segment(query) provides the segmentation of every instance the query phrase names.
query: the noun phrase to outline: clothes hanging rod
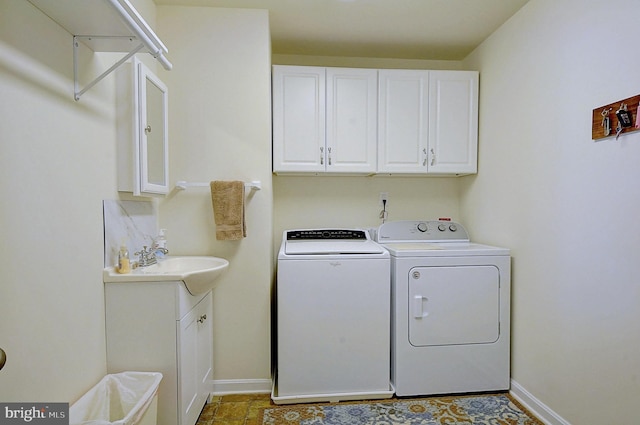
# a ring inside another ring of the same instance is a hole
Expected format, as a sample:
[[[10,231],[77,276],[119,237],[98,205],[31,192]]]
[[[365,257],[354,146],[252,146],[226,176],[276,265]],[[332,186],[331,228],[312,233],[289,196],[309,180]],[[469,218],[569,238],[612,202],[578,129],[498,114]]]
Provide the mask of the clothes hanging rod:
[[[210,183],[204,182],[198,182],[176,181],[176,188],[180,190],[184,190],[190,187],[210,187]],[[254,190],[261,190],[261,181],[255,180],[257,181],[246,182],[244,183],[245,189]]]

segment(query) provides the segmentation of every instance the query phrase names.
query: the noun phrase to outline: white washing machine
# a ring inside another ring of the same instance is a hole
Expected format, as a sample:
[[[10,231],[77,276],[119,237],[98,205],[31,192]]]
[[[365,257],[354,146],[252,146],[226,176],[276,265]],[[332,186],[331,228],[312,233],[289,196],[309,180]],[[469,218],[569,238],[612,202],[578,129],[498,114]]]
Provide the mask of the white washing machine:
[[[356,229],[285,230],[278,258],[276,295],[277,299],[277,355],[275,384],[271,398],[278,404],[308,402],[390,398],[393,394],[390,385],[390,255],[383,247],[371,240],[368,232]]]
[[[391,255],[392,311],[392,353],[391,370],[392,382],[398,396],[423,395],[507,390],[510,386],[510,253],[509,249],[471,243],[468,234],[462,225],[450,221],[438,220],[434,221],[402,221],[385,223],[377,229],[376,240],[388,249]]]

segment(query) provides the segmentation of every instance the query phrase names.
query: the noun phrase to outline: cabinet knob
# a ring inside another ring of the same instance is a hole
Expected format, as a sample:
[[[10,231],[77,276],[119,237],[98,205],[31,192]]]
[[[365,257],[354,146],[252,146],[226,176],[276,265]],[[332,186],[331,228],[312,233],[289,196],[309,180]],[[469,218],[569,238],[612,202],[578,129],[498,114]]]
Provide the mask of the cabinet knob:
[[[207,315],[205,314],[201,316],[200,317],[198,320],[199,323],[205,323],[203,322],[207,319]]]
[[[0,348],[0,370],[3,368],[6,362],[6,354],[4,350]]]
[[[151,133],[152,129],[150,125],[147,125],[144,130],[145,132],[145,134],[147,134]]]

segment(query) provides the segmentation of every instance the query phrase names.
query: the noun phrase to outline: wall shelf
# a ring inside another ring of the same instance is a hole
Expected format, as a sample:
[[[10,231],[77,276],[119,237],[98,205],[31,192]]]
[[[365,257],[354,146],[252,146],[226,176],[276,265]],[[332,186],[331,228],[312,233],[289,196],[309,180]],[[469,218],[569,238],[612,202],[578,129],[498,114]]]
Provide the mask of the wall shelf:
[[[147,52],[157,59],[165,69],[170,70],[173,66],[165,56],[168,50],[146,22],[128,0],[28,0],[32,4],[74,36],[73,43],[74,55],[74,97],[77,101],[89,89],[136,53],[141,52]],[[91,82],[86,85],[84,89],[79,89],[77,50],[79,46],[79,41],[95,52],[127,52],[127,55]]]

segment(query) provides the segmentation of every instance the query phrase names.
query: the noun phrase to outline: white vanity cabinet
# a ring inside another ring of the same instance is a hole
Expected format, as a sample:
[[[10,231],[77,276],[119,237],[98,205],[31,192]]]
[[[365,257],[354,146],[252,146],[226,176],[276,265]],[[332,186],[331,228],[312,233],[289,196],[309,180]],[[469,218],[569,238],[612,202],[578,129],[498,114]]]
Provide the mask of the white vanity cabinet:
[[[377,69],[332,68],[297,66],[273,66],[273,172],[278,173],[318,173],[373,174],[376,168]]]
[[[383,70],[379,70],[378,144],[378,173],[419,174],[471,174],[477,172],[478,91],[478,72],[470,71]]]
[[[116,83],[118,158],[118,191],[132,192],[135,196],[163,195],[169,193],[168,162],[168,91],[163,82],[140,61],[134,57],[130,61],[123,64],[116,70]]]
[[[161,372],[163,376],[158,392],[158,425],[194,425],[212,389],[213,361],[212,322],[212,291],[193,297],[181,281],[169,282],[143,282],[105,283],[107,366],[109,374],[124,371],[150,371]]]

